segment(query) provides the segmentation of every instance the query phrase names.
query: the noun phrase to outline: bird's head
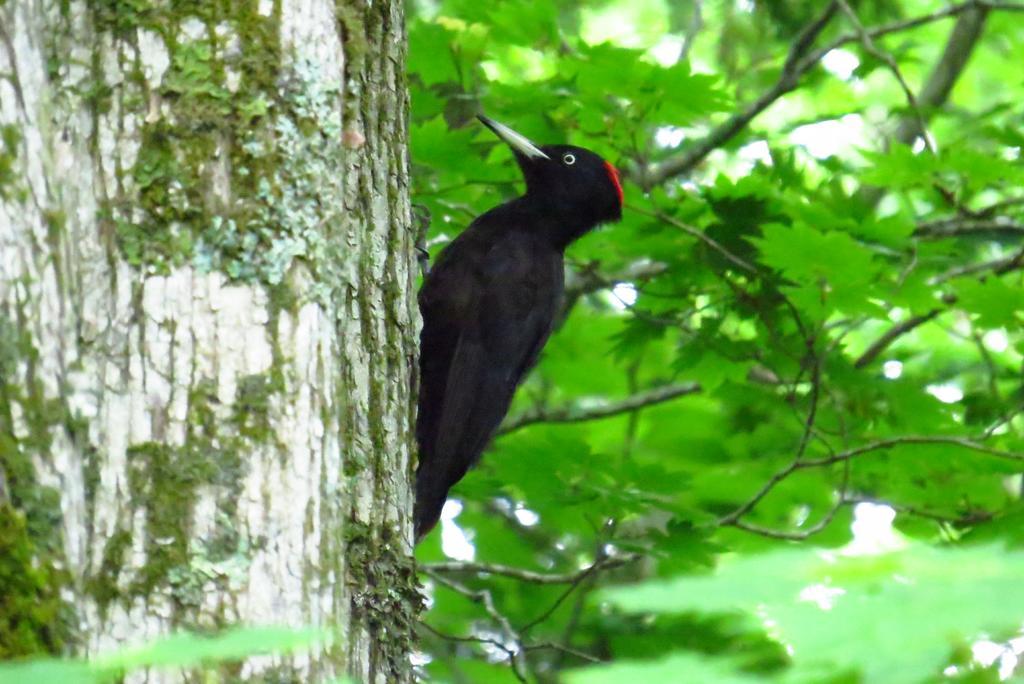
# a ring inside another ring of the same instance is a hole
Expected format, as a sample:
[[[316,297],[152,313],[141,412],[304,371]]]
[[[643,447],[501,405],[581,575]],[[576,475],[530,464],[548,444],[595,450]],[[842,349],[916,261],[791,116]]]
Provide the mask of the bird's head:
[[[526,181],[526,197],[550,208],[557,216],[579,220],[582,233],[600,223],[618,221],[621,217],[623,198],[623,192],[618,170],[597,154],[584,148],[568,145],[553,145],[537,146],[524,136],[505,125],[479,114],[478,119],[511,148]]]

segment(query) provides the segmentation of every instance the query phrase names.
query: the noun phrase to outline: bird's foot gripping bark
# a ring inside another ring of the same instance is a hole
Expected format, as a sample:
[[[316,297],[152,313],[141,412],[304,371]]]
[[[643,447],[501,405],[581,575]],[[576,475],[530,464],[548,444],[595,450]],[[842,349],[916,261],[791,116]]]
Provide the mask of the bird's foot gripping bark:
[[[417,260],[419,264],[421,274],[424,278],[429,272],[429,262],[430,256],[426,244],[426,237],[429,229],[431,217],[430,211],[425,205],[419,204],[412,204],[414,218],[417,228],[414,247],[417,253]]]

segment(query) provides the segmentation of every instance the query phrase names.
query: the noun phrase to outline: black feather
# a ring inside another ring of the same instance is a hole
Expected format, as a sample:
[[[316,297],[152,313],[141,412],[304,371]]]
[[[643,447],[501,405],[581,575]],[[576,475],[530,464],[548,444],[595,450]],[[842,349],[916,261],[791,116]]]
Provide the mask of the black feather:
[[[415,532],[418,540],[437,523],[449,490],[477,461],[506,414],[518,384],[537,359],[548,337],[563,293],[563,248],[602,220],[617,220],[622,208],[617,180],[599,156],[578,147],[541,147],[548,159],[530,159],[517,152],[517,158],[527,180],[527,194],[482,215],[440,253],[420,292],[419,303],[423,321],[420,350],[420,388],[417,425],[419,449],[416,484]],[[570,167],[560,161],[569,149],[576,159]]]

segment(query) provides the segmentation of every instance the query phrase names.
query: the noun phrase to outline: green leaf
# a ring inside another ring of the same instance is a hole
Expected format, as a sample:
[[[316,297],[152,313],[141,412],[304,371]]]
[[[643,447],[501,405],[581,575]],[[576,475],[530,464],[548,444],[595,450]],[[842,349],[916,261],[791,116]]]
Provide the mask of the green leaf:
[[[753,240],[759,249],[762,261],[777,270],[786,278],[796,283],[797,287],[788,291],[802,310],[809,312],[836,309],[846,312],[866,312],[875,313],[879,310],[865,297],[880,268],[869,250],[844,232],[821,232],[801,223],[789,227],[774,223],[763,227],[763,238]]]
[[[792,648],[794,674],[828,665],[841,669],[859,668],[867,681],[916,682],[940,672],[952,648],[968,639],[1021,624],[1024,587],[1020,581],[1024,568],[1024,553],[1008,551],[996,545],[945,550],[913,545],[900,551],[874,556],[849,556],[816,553],[812,550],[788,550],[726,560],[713,574],[650,582],[604,591],[601,598],[626,611],[664,613],[695,611],[738,612],[746,615],[751,628],[766,629]]]
[[[887,153],[861,152],[870,164],[862,176],[862,182],[886,188],[905,188],[928,187],[934,182],[934,175],[939,167],[939,162],[931,155],[925,151],[916,154],[908,145],[895,144]]]
[[[46,660],[36,660],[17,663],[6,663],[0,664],[0,684],[53,684],[57,681],[61,684],[97,684],[106,680],[84,663],[72,661]]]
[[[979,325],[990,328],[1017,325],[1024,310],[1024,288],[1011,286],[1002,279],[993,277],[981,281],[974,279],[960,279],[955,283],[960,303],[965,309],[977,315]]]
[[[306,648],[327,638],[328,634],[322,630],[278,627],[243,627],[225,631],[218,635],[208,637],[187,633],[179,633],[141,646],[123,648],[86,663],[72,660],[41,659],[12,664],[0,664],[0,684],[51,684],[56,681],[65,684],[101,684],[143,667],[173,667],[186,668],[202,664],[220,663],[240,660],[252,655],[267,653],[282,654]]]
[[[166,666],[187,667],[207,661],[221,662],[237,660],[260,653],[285,653],[308,647],[326,638],[326,632],[314,629],[295,629],[283,627],[242,627],[209,637],[186,633],[179,633],[136,648],[123,649],[93,661],[92,665],[101,670],[128,670],[148,666]]]
[[[570,684],[620,684],[624,682],[714,682],[718,684],[753,684],[770,681],[752,674],[742,673],[728,663],[689,653],[677,653],[658,660],[650,661],[621,662],[609,665],[598,665],[571,671],[565,680]]]
[[[455,34],[438,24],[421,21],[412,22],[409,32],[409,42],[410,62],[413,66],[413,72],[427,85],[458,80],[458,73],[452,53],[452,43]]]

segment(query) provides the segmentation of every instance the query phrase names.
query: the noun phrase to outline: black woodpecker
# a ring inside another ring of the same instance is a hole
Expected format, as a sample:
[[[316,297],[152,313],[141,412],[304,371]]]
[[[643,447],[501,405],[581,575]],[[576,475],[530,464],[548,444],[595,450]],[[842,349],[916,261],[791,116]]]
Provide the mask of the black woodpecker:
[[[511,148],[525,180],[526,194],[487,211],[442,250],[418,294],[423,323],[420,341],[420,383],[417,426],[419,457],[416,478],[415,531],[417,542],[436,525],[449,490],[477,461],[506,414],[516,388],[536,360],[550,333],[564,290],[564,251],[568,245],[600,224],[621,219],[623,193],[617,170],[593,151],[569,145],[536,146],[524,136],[498,122],[481,115],[477,118]]]

